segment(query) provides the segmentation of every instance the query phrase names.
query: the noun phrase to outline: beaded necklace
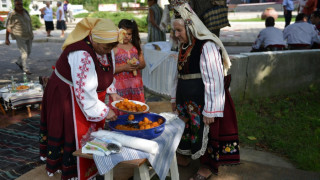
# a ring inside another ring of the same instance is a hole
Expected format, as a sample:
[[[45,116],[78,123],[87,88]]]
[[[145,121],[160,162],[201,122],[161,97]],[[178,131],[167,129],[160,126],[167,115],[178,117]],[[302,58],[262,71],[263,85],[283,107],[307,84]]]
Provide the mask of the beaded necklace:
[[[195,43],[195,38],[194,40],[193,38],[192,43],[191,45],[186,47],[187,48],[182,48],[183,46],[181,45],[181,49],[183,50],[180,50],[178,58],[178,70],[182,70],[182,69],[184,65],[187,62],[189,55],[190,57],[191,51]],[[183,52],[184,50],[184,54]]]
[[[106,56],[108,63],[107,65],[102,64],[100,61],[99,59],[98,61],[99,66],[103,71],[107,72],[110,71],[112,62],[112,58],[111,53],[107,53]],[[93,46],[90,40],[92,39],[90,38],[91,39],[85,38],[85,42],[93,49]]]
[[[102,68],[103,71],[108,72],[111,68],[112,60],[111,53],[107,53],[106,56],[108,63],[107,65],[103,65],[99,60],[99,64],[100,68]]]

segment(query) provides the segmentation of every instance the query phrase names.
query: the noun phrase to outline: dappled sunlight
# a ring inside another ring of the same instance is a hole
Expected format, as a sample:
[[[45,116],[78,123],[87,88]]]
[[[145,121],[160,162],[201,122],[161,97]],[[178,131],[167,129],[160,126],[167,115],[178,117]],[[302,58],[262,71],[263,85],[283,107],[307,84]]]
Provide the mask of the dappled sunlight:
[[[240,180],[244,179],[242,178],[238,175],[234,173],[229,173],[228,175],[224,175],[220,176],[221,175],[217,176],[213,176],[208,180]]]
[[[254,80],[254,84],[259,85],[261,85],[263,83],[265,78],[271,74],[275,67],[276,62],[276,58],[275,54],[274,54],[271,52],[267,52],[268,56],[269,54],[268,61],[268,65],[265,64],[261,65],[260,69],[258,70],[256,78]]]
[[[255,84],[260,85],[263,83],[264,78],[268,76],[272,72],[273,68],[272,66],[264,66],[262,67],[261,67],[257,75],[257,76],[254,81]]]

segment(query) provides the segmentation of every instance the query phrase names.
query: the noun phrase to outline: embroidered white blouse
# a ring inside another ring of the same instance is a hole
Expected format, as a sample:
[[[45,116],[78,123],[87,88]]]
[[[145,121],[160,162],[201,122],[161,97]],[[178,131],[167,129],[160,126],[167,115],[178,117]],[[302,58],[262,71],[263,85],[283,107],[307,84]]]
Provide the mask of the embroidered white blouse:
[[[221,56],[219,52],[219,47],[215,45],[215,43],[209,41],[204,44],[200,58],[200,69],[202,78],[205,88],[205,103],[204,108],[202,114],[207,117],[223,117],[223,114],[225,102],[224,79],[223,66],[221,62]],[[176,94],[178,78],[178,72],[176,72],[172,87],[171,94],[171,101],[172,103],[176,101]]]
[[[98,86],[98,80],[95,68],[95,65],[92,58],[88,52],[80,50],[82,51],[78,51],[72,52],[68,55],[68,62],[71,68],[71,73],[74,90],[74,94],[76,98],[78,104],[83,113],[88,121],[92,121],[96,122],[105,119],[109,111],[109,107],[103,102],[99,100],[96,90]],[[101,56],[97,54],[98,60],[104,65],[109,65],[106,55]],[[114,85],[116,79],[113,79],[113,83],[106,89],[107,93],[116,93],[116,89]],[[115,67],[114,55],[113,51],[111,52],[112,56],[113,64],[112,66]],[[113,74],[115,69],[113,68]]]

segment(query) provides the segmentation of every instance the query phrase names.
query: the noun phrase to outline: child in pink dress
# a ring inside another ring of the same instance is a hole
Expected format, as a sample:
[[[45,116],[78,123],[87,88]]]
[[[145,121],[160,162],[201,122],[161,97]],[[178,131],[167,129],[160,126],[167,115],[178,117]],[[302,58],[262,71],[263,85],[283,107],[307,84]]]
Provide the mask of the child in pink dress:
[[[134,20],[122,19],[119,23],[118,27],[126,30],[127,34],[124,39],[122,44],[119,43],[117,47],[113,49],[115,56],[115,66],[116,64],[115,73],[115,77],[116,81],[115,85],[117,92],[121,97],[142,102],[145,102],[143,83],[141,73],[141,69],[145,68],[145,63],[142,52],[140,44],[141,43],[139,35],[139,31],[136,23]],[[115,110],[116,115],[121,115],[125,113],[119,111]],[[135,60],[137,62],[131,62]]]

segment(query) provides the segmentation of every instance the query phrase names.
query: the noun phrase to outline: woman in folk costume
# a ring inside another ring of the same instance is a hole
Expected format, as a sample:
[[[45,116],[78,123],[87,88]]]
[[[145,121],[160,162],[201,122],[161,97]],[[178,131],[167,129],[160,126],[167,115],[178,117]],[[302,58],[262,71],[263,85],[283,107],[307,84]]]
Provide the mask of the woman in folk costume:
[[[187,3],[180,0],[171,2],[179,16],[173,21],[173,28],[175,31],[175,36],[179,39],[180,45],[178,64],[178,72],[175,79],[171,95],[172,111],[178,111],[180,118],[184,120],[186,124],[184,132],[177,150],[178,156],[178,164],[187,166],[191,159],[196,159],[200,158],[201,165],[197,173],[191,178],[196,180],[207,179],[213,174],[217,174],[219,165],[224,164],[235,164],[239,163],[239,147],[237,123],[236,115],[233,103],[228,90],[231,78],[230,75],[225,76],[231,64],[227,53],[221,41],[207,29]]]
[[[78,179],[88,179],[96,175],[97,171],[94,161],[73,156],[72,153],[83,146],[89,133],[104,127],[105,119],[116,120],[117,116],[104,102],[105,97],[108,92],[114,101],[121,99],[113,85],[114,63],[114,55],[112,50],[123,38],[125,34],[125,30],[119,30],[111,20],[95,18],[85,18],[79,22],[64,43],[62,47],[63,51],[56,63],[56,67],[50,78],[45,90],[42,103],[43,108],[41,114],[40,141],[40,155],[42,160],[46,159],[46,169],[50,177],[56,172],[62,171],[62,179],[69,179],[78,177]]]

